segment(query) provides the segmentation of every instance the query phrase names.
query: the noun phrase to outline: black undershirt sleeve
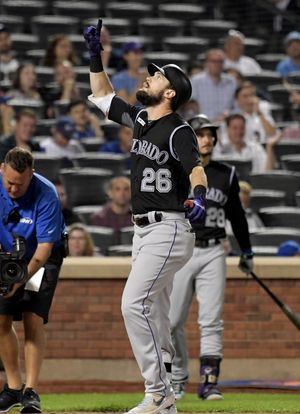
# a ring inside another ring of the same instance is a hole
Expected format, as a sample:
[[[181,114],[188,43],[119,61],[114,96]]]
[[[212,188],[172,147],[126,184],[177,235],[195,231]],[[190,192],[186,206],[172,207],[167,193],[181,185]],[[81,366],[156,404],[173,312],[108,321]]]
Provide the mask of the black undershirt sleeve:
[[[225,207],[226,213],[227,218],[230,220],[233,232],[237,240],[242,251],[246,250],[251,249],[251,245],[250,241],[248,225],[245,215],[245,212],[241,204],[239,196],[239,192],[240,190],[236,174],[234,174],[232,182],[230,189],[228,200]]]
[[[201,166],[201,162],[199,152],[198,145],[196,137],[190,128],[188,126],[180,128],[176,131],[170,143],[176,156],[177,156],[188,176],[190,174],[195,166]]]
[[[127,127],[133,128],[134,122],[137,114],[141,108],[129,104],[121,98],[115,95],[112,100],[110,108],[108,114],[108,119],[109,119],[122,125],[129,126]]]

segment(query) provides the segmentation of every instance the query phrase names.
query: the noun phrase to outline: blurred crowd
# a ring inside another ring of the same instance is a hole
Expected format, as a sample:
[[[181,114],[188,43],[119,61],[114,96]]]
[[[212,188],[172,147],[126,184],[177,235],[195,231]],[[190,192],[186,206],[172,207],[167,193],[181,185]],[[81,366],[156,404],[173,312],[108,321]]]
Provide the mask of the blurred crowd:
[[[211,19],[235,21],[237,28],[228,30],[226,36],[217,41],[218,46],[207,47],[204,53],[194,53],[197,58],[186,62],[185,67],[191,79],[193,90],[191,100],[178,110],[186,120],[200,113],[207,115],[210,120],[220,126],[218,140],[214,153],[215,158],[232,158],[251,161],[251,173],[267,172],[281,167],[273,148],[281,141],[300,141],[300,33],[297,29],[297,16],[300,10],[297,1],[274,0],[260,3],[248,1],[241,7],[239,2],[222,1],[200,2],[204,4]],[[88,101],[87,97],[90,92],[88,83],[89,69],[84,48],[73,44],[70,35],[59,33],[49,36],[47,45],[40,55],[20,53],[14,45],[12,29],[0,18],[0,154],[1,162],[9,149],[18,146],[52,157],[61,157],[63,161],[62,167],[74,167],[73,157],[86,155],[88,151],[87,142],[93,142],[93,150],[111,155],[118,154],[126,157],[126,169],[130,167],[131,130],[126,127],[111,126]],[[107,203],[84,220],[69,208],[63,181],[55,182],[60,196],[66,221],[70,228],[70,256],[104,254],[94,244],[87,228],[91,226],[108,227],[114,229],[113,244],[120,244],[120,228],[131,226],[130,199],[130,183],[125,172],[123,176],[118,173],[106,186]],[[103,62],[109,73],[116,93],[132,104],[137,104],[136,92],[147,77],[146,45],[141,42],[139,35],[120,45],[115,43],[113,29],[105,27],[100,41],[104,47]],[[247,52],[252,36],[268,40],[264,45],[266,53],[273,53],[274,65],[271,75],[282,88],[285,98],[284,105],[270,90],[263,58],[259,62],[255,56],[248,56]],[[256,213],[251,212],[245,193],[250,197],[251,185],[243,180],[240,185],[243,202],[250,228],[256,230],[264,226]],[[254,36],[251,31],[254,23],[260,29]],[[269,3],[271,12],[261,3]]]

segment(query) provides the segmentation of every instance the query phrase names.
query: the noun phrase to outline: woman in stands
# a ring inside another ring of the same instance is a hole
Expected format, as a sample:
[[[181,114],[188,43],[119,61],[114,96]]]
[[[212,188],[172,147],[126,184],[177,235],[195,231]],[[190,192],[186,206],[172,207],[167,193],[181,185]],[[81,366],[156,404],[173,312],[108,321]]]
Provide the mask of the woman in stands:
[[[69,249],[69,256],[73,257],[86,256],[94,256],[96,252],[95,246],[91,236],[84,226],[80,223],[75,223],[68,228],[69,239],[68,243]]]
[[[73,65],[78,65],[79,61],[77,57],[71,41],[66,35],[55,35],[49,43],[47,48],[46,53],[43,64],[46,66],[50,66],[53,67],[57,64],[67,61]]]
[[[34,65],[31,63],[22,63],[15,72],[15,76],[13,82],[13,90],[9,92],[14,98],[21,99],[28,99],[36,101],[41,101],[41,97],[38,91],[37,82],[37,78]]]

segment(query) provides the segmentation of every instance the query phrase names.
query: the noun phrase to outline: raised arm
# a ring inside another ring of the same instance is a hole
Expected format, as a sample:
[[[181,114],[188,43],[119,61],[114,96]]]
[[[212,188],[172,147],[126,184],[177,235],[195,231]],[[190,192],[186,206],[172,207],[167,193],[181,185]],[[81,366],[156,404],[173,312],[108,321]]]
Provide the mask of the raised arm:
[[[110,81],[106,73],[103,68],[101,53],[103,49],[101,42],[101,37],[102,19],[99,19],[98,22],[97,27],[92,26],[88,26],[84,31],[84,36],[86,43],[86,45],[90,55],[90,84],[92,93],[94,97],[104,97],[114,92]]]

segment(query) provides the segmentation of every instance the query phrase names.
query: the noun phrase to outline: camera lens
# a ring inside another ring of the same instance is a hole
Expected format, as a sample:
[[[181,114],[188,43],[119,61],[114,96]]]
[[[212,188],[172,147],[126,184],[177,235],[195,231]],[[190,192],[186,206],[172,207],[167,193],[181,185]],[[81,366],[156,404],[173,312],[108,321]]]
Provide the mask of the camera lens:
[[[10,261],[6,263],[5,263],[2,268],[2,280],[7,283],[14,283],[14,281],[17,281],[21,279],[24,272],[23,268],[21,267],[19,263]]]

